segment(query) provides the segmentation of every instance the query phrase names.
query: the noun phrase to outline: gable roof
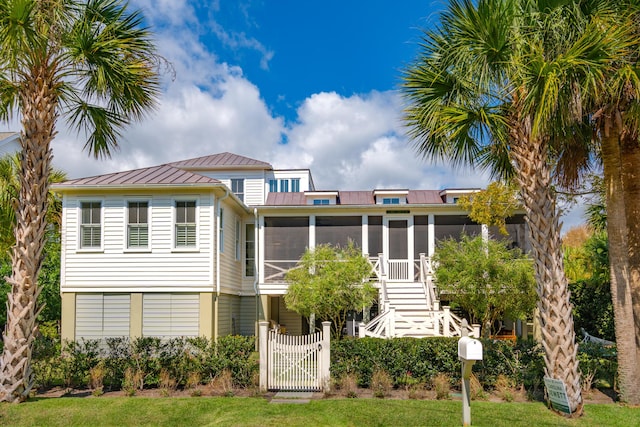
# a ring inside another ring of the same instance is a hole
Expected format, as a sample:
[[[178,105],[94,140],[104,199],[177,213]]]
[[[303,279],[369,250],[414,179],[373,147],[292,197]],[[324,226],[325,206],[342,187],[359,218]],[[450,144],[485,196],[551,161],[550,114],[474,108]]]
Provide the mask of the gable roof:
[[[231,168],[238,169],[273,169],[269,163],[227,152],[195,158],[169,163],[169,165],[185,169],[226,169]]]
[[[74,179],[53,185],[52,188],[59,189],[78,187],[110,187],[156,185],[170,185],[223,184],[219,180],[200,175],[174,167],[170,165],[160,165],[151,167],[132,170],[84,178]]]

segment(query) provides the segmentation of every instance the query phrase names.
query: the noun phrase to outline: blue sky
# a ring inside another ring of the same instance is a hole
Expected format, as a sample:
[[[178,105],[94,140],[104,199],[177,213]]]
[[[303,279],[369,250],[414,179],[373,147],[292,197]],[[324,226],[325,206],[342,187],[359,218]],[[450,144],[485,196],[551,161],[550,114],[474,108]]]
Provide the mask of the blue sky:
[[[487,175],[479,171],[452,169],[449,165],[423,160],[412,148],[401,119],[402,99],[398,91],[401,71],[417,57],[422,29],[437,23],[438,13],[446,4],[446,0],[358,1],[313,1],[291,0],[231,1],[132,0],[129,5],[142,10],[155,37],[159,52],[174,66],[175,78],[169,73],[163,74],[163,90],[158,111],[126,131],[119,150],[109,160],[95,161],[82,152],[83,140],[60,123],[58,135],[53,143],[54,164],[73,178],[130,169],[227,151],[269,162],[276,168],[311,168],[316,188],[324,190],[364,190],[378,188],[436,189],[486,186],[489,180]],[[581,220],[575,212],[564,220],[568,226]],[[11,124],[4,130],[15,130],[15,124]]]

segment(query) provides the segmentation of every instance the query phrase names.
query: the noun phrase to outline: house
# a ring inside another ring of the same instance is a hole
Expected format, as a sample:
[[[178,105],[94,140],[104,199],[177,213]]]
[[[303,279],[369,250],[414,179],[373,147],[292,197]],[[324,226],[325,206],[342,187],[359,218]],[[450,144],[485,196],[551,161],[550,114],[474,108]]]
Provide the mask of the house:
[[[10,154],[13,154],[21,150],[19,139],[19,133],[13,132],[0,132],[0,158]]]
[[[458,197],[478,189],[419,190],[399,189],[378,189],[367,191],[316,190],[310,169],[276,170],[268,163],[229,153],[223,153],[145,168],[71,180],[53,186],[63,201],[61,281],[63,339],[97,339],[116,336],[202,336],[213,338],[229,334],[256,335],[257,320],[270,320],[292,334],[300,334],[309,329],[305,319],[286,308],[283,297],[287,289],[285,273],[295,265],[305,249],[323,243],[346,245],[351,239],[369,256],[380,293],[376,312],[364,314],[360,335],[385,336],[410,336],[445,335],[459,331],[459,319],[439,304],[429,262],[438,238],[492,232],[487,227],[473,223],[455,202]],[[525,248],[525,225],[521,214],[508,221],[509,239],[516,245]]]

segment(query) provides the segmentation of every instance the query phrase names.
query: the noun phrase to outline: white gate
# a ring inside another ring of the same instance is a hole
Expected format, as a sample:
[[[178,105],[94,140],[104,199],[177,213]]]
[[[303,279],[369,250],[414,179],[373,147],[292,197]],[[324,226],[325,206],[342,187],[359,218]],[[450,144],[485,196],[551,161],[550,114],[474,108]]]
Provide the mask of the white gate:
[[[323,331],[308,335],[300,336],[283,335],[273,330],[268,330],[268,322],[260,321],[260,386],[262,390],[311,391],[318,391],[325,390],[329,385],[330,344],[329,327],[331,322],[323,322]]]

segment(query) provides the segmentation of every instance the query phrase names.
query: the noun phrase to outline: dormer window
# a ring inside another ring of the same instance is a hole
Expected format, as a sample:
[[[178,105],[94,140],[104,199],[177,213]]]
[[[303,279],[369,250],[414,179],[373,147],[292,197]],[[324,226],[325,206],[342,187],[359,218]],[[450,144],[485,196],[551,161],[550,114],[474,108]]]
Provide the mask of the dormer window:
[[[329,205],[330,203],[329,199],[314,199],[313,201],[313,205]]]
[[[382,205],[405,205],[407,202],[407,197],[410,190],[401,190],[403,189],[393,190],[395,189],[388,190],[374,190],[374,196],[377,204]]]

